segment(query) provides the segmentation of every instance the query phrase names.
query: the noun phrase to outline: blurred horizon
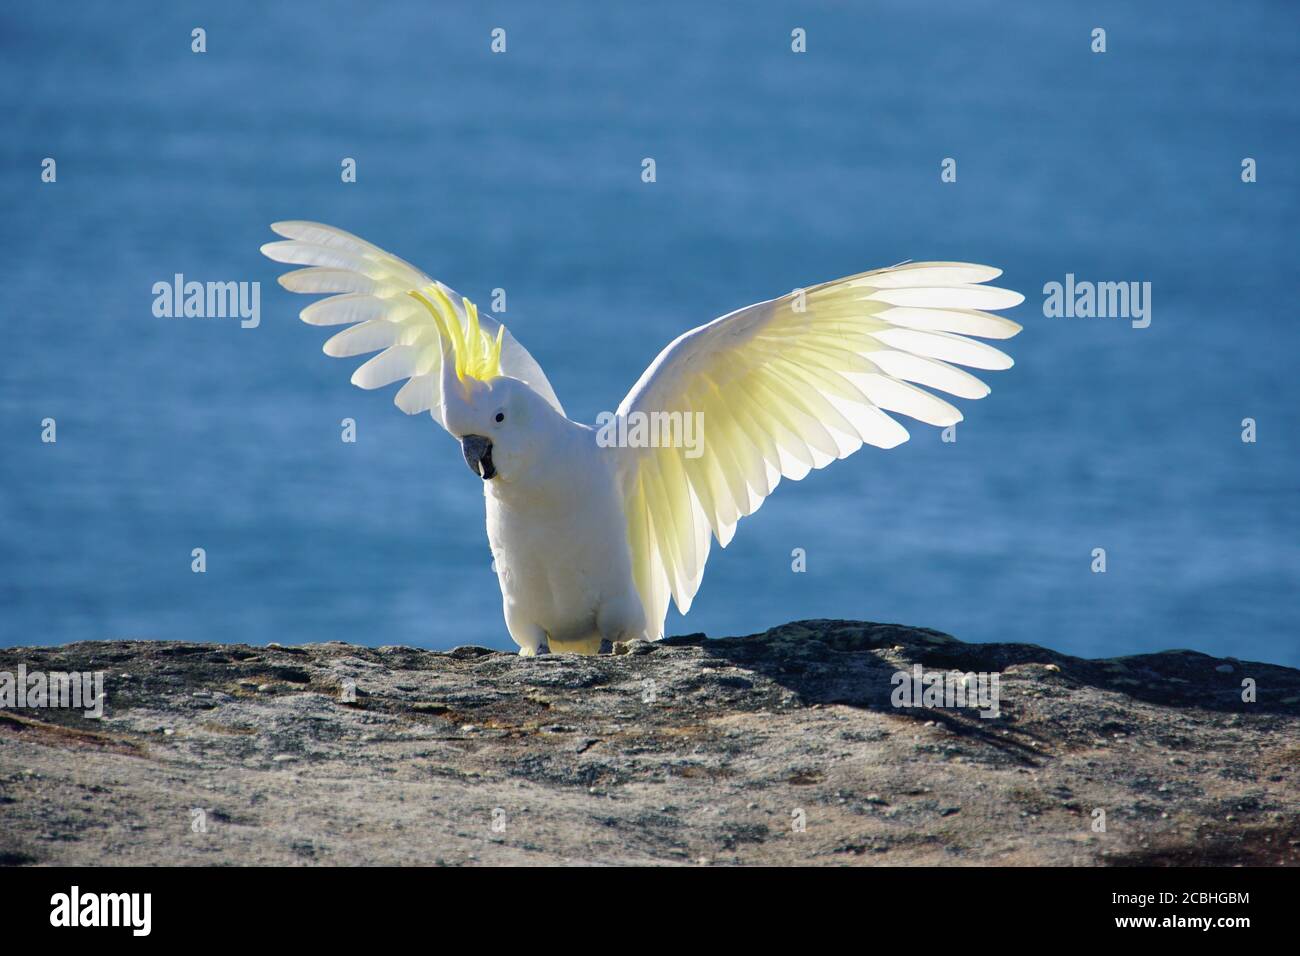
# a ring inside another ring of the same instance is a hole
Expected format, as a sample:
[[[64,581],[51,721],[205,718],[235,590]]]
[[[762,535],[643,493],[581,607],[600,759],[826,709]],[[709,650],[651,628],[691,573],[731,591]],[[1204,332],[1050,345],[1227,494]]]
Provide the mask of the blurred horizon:
[[[1,309],[10,343],[0,394],[0,646],[137,638],[291,644],[331,640],[444,648],[467,642],[511,650],[484,530],[482,490],[451,439],[426,415],[403,416],[389,388],[367,393],[348,384],[358,360],[323,356],[328,333],[296,318],[310,301],[275,284],[284,269],[258,254],[276,219],[312,219],[350,230],[487,306],[496,287],[508,291],[504,322],[544,368],[571,419],[588,423],[616,405],[667,342],[712,318],[797,287],[911,259],[977,261],[1005,269],[996,284],[1025,293],[1010,371],[979,373],[993,394],[965,402],[956,442],[905,418],[912,440],[889,452],[869,448],[777,491],[711,559],[692,613],[669,612],[667,634],[745,635],[804,618],[846,618],[930,627],[969,641],[1028,642],[1091,658],[1181,648],[1300,667],[1294,612],[1300,588],[1300,391],[1295,297],[1300,129],[1300,8],[1287,4],[1011,5],[889,2],[873,5],[767,3],[706,10],[681,2],[595,10],[577,3],[315,4],[311,7],[19,5],[0,11],[4,116]],[[260,282],[260,321],[156,318],[152,287],[178,274],[197,281]],[[1044,316],[1044,285],[1067,277],[1096,282],[1151,282],[1151,322]],[[42,158],[57,159],[57,182],[41,182]],[[339,441],[342,419],[356,420],[356,444]],[[491,53],[491,30],[506,29],[507,52]],[[793,28],[807,30],[807,53],[791,52]],[[206,549],[207,572],[190,572],[194,547]],[[641,182],[642,158],[656,159],[656,183]],[[43,419],[57,420],[57,443],[41,442]],[[193,28],[206,30],[206,53],[190,52]],[[1257,161],[1258,182],[1241,181],[1243,158]],[[791,572],[793,548],[807,551],[807,572]],[[343,159],[356,159],[356,183],[340,181]],[[1107,29],[1106,53],[1089,49],[1097,26]],[[1093,549],[1106,549],[1106,574],[1092,573]],[[1256,421],[1257,442],[1241,441],[1243,419]],[[952,157],[958,179],[941,182],[941,162]]]

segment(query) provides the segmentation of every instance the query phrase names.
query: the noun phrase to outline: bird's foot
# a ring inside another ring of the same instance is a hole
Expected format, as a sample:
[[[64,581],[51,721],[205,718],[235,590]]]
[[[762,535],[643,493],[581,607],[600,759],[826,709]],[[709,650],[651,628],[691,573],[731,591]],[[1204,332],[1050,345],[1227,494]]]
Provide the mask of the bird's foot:
[[[602,639],[597,652],[598,655],[613,655],[613,643],[607,639]]]
[[[532,657],[551,654],[548,643],[543,643],[535,647],[520,647],[518,654],[523,657]]]

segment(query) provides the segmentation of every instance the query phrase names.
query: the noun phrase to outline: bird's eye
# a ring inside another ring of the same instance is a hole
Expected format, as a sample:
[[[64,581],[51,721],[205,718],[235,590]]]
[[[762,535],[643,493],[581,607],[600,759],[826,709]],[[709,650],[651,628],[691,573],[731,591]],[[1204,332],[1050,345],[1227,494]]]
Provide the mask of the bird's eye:
[[[495,422],[500,423],[505,420],[505,416],[504,412],[498,412],[495,416]]]

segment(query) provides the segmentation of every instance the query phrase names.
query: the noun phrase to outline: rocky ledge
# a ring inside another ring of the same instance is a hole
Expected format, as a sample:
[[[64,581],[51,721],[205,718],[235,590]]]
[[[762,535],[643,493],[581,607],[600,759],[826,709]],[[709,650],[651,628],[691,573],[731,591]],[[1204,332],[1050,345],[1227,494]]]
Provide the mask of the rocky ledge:
[[[0,650],[0,673],[103,672],[106,703],[102,720],[66,708],[0,708],[0,862],[11,864],[968,864],[1073,865],[1300,864],[1300,670],[1178,651],[1108,660],[1085,660],[1022,644],[968,644],[925,629],[842,621],[803,621],[749,637],[710,640],[701,635],[617,645],[613,656],[523,658],[474,646],[443,652],[337,643],[262,647],[164,642],[114,642]],[[998,717],[968,708],[893,706],[918,663],[926,674],[998,674]]]

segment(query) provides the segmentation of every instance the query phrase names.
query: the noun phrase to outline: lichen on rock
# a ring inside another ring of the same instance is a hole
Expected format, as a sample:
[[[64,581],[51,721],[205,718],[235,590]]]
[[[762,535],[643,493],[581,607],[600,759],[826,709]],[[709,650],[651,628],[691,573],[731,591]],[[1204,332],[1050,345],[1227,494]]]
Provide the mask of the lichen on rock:
[[[0,862],[61,864],[672,863],[818,864],[877,863],[1042,865],[1300,863],[1300,670],[1175,651],[1110,660],[1083,660],[1025,644],[968,644],[931,630],[847,621],[801,621],[748,637],[711,640],[699,635],[619,645],[614,655],[525,657],[471,646],[444,652],[336,643],[265,647],[167,642],[108,642],[0,650],[0,671],[104,671],[107,705],[100,721],[65,708],[0,709]],[[970,707],[897,707],[894,691],[918,663],[926,674],[998,674],[999,715],[989,719]],[[1256,700],[1242,699],[1245,680],[1254,681]]]

